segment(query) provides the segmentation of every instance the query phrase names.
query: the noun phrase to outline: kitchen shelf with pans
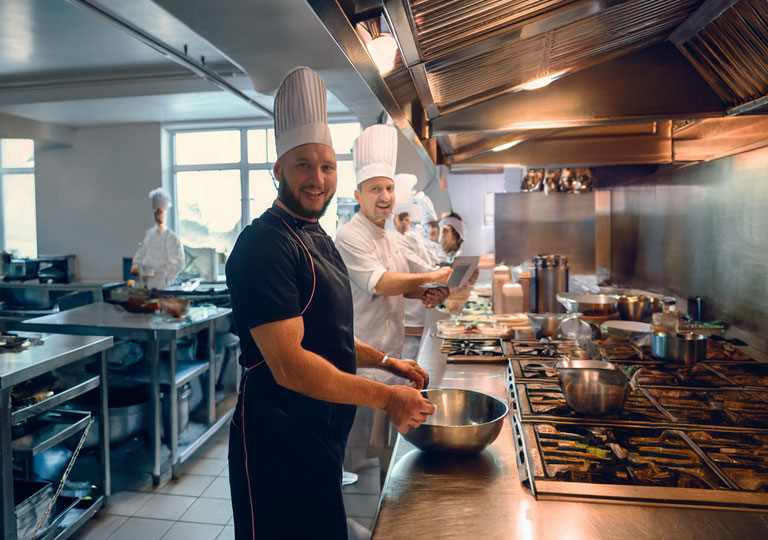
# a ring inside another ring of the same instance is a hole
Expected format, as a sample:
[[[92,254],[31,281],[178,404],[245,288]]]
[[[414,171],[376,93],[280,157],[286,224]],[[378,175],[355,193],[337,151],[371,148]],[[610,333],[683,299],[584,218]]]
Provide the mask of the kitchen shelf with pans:
[[[11,447],[14,454],[20,457],[29,457],[37,455],[51,448],[60,442],[82,431],[88,424],[91,418],[90,413],[82,411],[60,410],[50,410],[30,420],[31,424],[28,431],[13,440]]]
[[[204,361],[196,362],[181,361],[177,363],[176,384],[178,386],[182,385],[199,376],[209,370],[210,366],[208,362]],[[150,383],[151,379],[149,371],[149,366],[143,365],[135,371],[130,373],[131,380],[140,383]],[[160,386],[170,386],[170,369],[167,362],[161,362],[159,366],[159,376]]]
[[[36,403],[27,406],[14,409],[12,413],[12,425],[16,425],[30,418],[53,408],[71,399],[87,392],[99,386],[99,377],[84,374],[68,376],[67,383],[68,388],[57,391],[51,396]]]

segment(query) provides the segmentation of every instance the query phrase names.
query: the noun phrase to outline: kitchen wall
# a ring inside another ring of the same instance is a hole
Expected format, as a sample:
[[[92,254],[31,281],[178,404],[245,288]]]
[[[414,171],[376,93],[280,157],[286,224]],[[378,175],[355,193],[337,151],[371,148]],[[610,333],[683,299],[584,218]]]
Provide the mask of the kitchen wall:
[[[768,149],[764,148],[710,162],[651,175],[611,189],[611,280],[621,284],[651,288],[686,298],[690,295],[703,296],[710,318],[721,318],[744,330],[765,337],[768,333]]]
[[[154,224],[147,192],[160,185],[162,180],[162,149],[160,124],[127,124],[76,129],[73,146],[43,149],[39,147],[36,152],[36,194],[38,233],[38,249],[41,254],[72,253],[77,255],[79,278],[85,280],[116,280],[122,278],[122,257],[132,257],[145,231]]]
[[[523,169],[516,167],[506,168],[503,173],[489,174],[470,174],[448,173],[446,177],[450,204],[448,208],[441,209],[435,204],[439,213],[453,210],[460,215],[465,223],[465,238],[464,254],[480,255],[494,252],[494,194],[515,191],[519,191],[519,187]]]

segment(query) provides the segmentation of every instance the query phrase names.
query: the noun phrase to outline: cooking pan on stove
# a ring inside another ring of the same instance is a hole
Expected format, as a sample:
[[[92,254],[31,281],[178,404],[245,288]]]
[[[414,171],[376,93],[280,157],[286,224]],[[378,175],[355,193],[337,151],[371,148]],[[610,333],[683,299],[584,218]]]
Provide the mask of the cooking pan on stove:
[[[652,333],[652,352],[653,356],[666,361],[690,366],[704,360],[706,356],[708,338],[704,335],[690,332],[681,333],[659,332]]]
[[[570,408],[581,414],[596,416],[617,413],[621,411],[631,391],[630,381],[618,368],[614,363],[596,360],[584,360],[562,359],[555,364],[556,370],[565,399]]]

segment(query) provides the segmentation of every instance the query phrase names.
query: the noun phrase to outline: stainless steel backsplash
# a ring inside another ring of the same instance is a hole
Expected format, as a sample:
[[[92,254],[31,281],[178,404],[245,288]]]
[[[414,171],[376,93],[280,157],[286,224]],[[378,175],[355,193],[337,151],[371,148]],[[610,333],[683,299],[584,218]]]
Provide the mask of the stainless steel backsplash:
[[[720,318],[742,329],[763,337],[768,336],[768,149],[760,149],[710,162],[652,175],[612,189],[611,198],[611,280],[617,283],[663,291],[684,298],[691,296],[703,296],[709,318]]]
[[[554,193],[546,195],[542,192],[531,193],[496,193],[495,198],[495,254],[497,262],[505,261],[509,265],[516,265],[539,254],[562,254],[568,257],[571,274],[595,274],[595,193],[580,194]]]

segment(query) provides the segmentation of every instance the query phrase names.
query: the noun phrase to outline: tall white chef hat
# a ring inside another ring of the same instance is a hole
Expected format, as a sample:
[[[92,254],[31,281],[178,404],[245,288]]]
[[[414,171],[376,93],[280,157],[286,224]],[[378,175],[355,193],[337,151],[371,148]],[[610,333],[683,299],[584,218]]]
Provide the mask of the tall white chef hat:
[[[397,129],[391,126],[380,124],[367,127],[353,144],[353,161],[358,187],[362,182],[375,177],[385,177],[394,180],[397,156]]]
[[[437,213],[431,200],[422,190],[414,196],[414,200],[421,208],[421,222],[425,225],[434,222],[438,222]]]
[[[288,151],[298,146],[311,143],[323,144],[333,147],[329,128],[327,124],[327,104],[326,87],[321,77],[312,69],[305,67],[297,67],[290,71],[283,80],[276,94],[274,106],[274,118],[277,155],[278,159]]]
[[[153,210],[160,208],[167,210],[172,206],[170,194],[168,191],[161,187],[159,187],[149,192],[149,197],[152,202],[152,206]]]
[[[397,173],[394,178],[395,186],[395,200],[397,204],[404,203],[410,203],[413,196],[412,191],[418,181],[416,175],[405,173]]]

